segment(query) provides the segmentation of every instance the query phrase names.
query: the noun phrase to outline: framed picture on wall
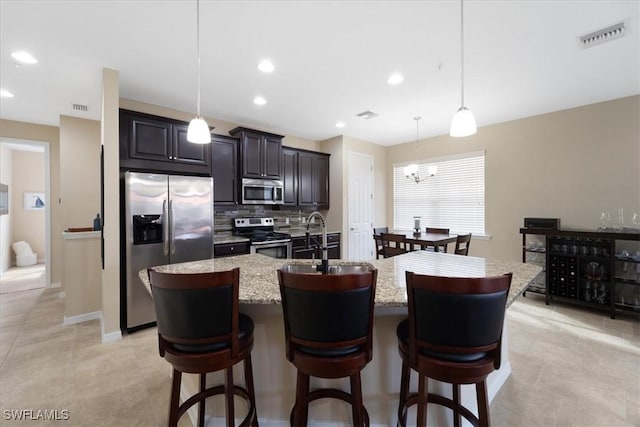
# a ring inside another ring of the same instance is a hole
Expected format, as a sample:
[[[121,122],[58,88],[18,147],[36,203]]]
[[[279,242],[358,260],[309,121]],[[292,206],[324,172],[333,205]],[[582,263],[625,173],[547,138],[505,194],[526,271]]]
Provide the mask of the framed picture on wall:
[[[38,192],[24,192],[24,210],[43,210],[45,207],[45,194]]]

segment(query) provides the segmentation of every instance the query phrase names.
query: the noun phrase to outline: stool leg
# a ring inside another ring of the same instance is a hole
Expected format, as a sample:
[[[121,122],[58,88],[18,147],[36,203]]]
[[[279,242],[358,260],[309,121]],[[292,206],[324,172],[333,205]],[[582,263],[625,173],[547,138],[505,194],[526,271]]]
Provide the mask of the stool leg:
[[[198,422],[199,427],[204,427],[205,408],[206,404],[206,399],[204,398],[197,404],[199,405],[199,409]],[[207,374],[204,373],[200,374],[200,392],[204,391],[206,387],[206,375]]]
[[[428,380],[426,376],[420,373],[419,373],[418,396],[417,421],[416,426],[426,427],[427,406],[428,402],[427,403],[428,393],[427,395]]]
[[[350,376],[351,388],[352,402],[352,411],[353,423],[355,427],[364,427],[364,412],[362,394],[361,381],[361,377],[360,372]]]
[[[228,367],[225,372],[225,393],[226,409],[227,427],[234,427],[235,423],[234,405],[233,380],[233,371],[232,367]]]
[[[178,421],[179,399],[181,379],[181,372],[173,368],[172,379],[172,384],[170,401],[169,416],[169,427],[177,426]]]
[[[488,427],[490,424],[490,419],[488,401],[487,397],[486,380],[482,380],[482,381],[476,384],[476,392],[478,409],[479,427]]]
[[[253,378],[252,369],[252,364],[251,353],[245,359],[244,364],[244,368],[245,382],[251,405],[254,409],[256,404],[255,399],[255,395]],[[257,427],[259,426],[258,422],[257,411],[257,407],[255,410],[255,416],[253,421],[252,426]]]
[[[296,396],[295,404],[292,413],[291,422],[292,426],[306,426],[308,421],[308,400],[307,400],[309,392],[309,376],[298,369],[297,375]]]
[[[460,402],[460,384],[452,384],[453,392],[453,399],[455,408],[453,409],[454,415],[454,427],[461,427],[461,423]]]
[[[405,427],[406,425],[405,412],[404,414],[403,408],[406,403],[408,396],[409,385],[410,379],[410,369],[407,363],[403,360],[402,364],[401,379],[400,391],[398,411],[398,425],[401,427]]]

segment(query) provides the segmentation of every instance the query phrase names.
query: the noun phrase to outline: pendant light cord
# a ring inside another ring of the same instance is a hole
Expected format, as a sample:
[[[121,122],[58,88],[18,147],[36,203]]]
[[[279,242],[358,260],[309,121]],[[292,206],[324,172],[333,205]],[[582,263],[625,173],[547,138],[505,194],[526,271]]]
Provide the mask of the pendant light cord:
[[[200,35],[199,24],[200,20],[199,5],[199,0],[197,0],[197,21],[196,25],[197,35],[197,117],[201,117],[200,110],[200,79],[201,81],[200,74]]]
[[[463,0],[461,0],[460,14],[461,18],[460,17],[461,25],[461,108],[465,107],[464,106],[464,25]]]

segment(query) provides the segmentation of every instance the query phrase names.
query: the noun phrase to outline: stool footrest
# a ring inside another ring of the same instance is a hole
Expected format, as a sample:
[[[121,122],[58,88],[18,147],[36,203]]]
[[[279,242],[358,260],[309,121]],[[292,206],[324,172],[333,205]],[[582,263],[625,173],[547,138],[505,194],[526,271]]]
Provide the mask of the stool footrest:
[[[226,393],[224,384],[217,386],[211,387],[201,392],[199,392],[193,395],[180,405],[178,411],[178,419],[193,405],[209,397]],[[253,424],[257,425],[256,409],[255,406],[252,402],[248,392],[245,388],[233,385],[233,394],[243,398],[247,403],[249,407],[248,413],[239,426],[248,426]]]
[[[460,414],[474,426],[479,426],[479,419],[467,408],[460,404],[456,404],[452,399],[433,393],[428,393],[427,398],[427,402],[444,406],[454,411],[454,414]],[[418,403],[418,393],[410,393],[407,398],[405,404],[401,406],[399,413],[398,426],[406,427],[406,417],[408,408]]]

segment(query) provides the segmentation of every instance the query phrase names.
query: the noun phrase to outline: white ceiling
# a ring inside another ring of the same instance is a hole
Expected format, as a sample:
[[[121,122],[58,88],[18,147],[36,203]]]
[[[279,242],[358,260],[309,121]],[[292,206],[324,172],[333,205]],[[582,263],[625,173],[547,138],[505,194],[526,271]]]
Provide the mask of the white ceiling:
[[[454,1],[229,1],[201,0],[202,114],[242,125],[318,140],[342,134],[387,146],[416,139],[415,115],[422,116],[420,138],[448,133],[449,121],[460,105],[460,2]],[[16,95],[12,98],[1,98],[0,118],[58,126],[60,114],[100,119],[102,68],[119,70],[120,96],[195,114],[196,94],[196,4],[195,0],[77,1],[0,0],[0,86]],[[475,114],[479,127],[509,120],[640,93],[640,1],[586,0],[478,0],[465,2],[465,103]],[[625,37],[588,49],[580,47],[578,36],[624,21]],[[30,51],[39,60],[39,64],[15,66],[10,52],[21,49]],[[263,74],[256,69],[259,60],[270,57],[277,68],[273,74]],[[385,82],[392,72],[401,72],[406,80],[394,87]],[[368,121],[355,116],[368,109],[380,115]],[[251,103],[256,94],[267,98],[267,104],[259,107]],[[73,111],[72,103],[89,105],[87,114]],[[337,120],[347,123],[344,129],[335,128]]]

